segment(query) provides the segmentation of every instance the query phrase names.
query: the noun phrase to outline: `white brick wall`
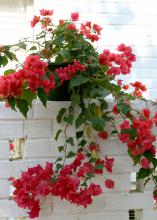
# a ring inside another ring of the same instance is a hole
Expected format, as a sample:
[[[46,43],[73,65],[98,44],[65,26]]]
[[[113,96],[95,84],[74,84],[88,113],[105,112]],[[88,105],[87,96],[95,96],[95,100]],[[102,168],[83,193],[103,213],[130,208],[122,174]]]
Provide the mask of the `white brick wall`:
[[[47,108],[43,110],[43,106],[39,102],[35,102],[27,120],[20,116],[18,112],[16,113],[5,108],[4,103],[1,103],[0,108],[1,112],[0,123],[1,128],[0,131],[0,205],[0,218],[15,217],[22,217],[27,215],[25,211],[18,208],[14,202],[9,200],[10,192],[10,187],[7,180],[10,176],[18,177],[22,170],[26,170],[29,167],[39,164],[44,165],[46,161],[54,161],[58,155],[57,148],[53,135],[55,128],[54,124],[56,124],[55,117],[60,108],[68,106],[69,102],[49,102]],[[108,176],[116,181],[116,185],[115,189],[111,191],[104,188],[103,194],[99,197],[94,199],[93,203],[88,209],[79,208],[57,198],[48,198],[42,209],[40,220],[45,219],[60,220],[64,218],[66,220],[85,220],[90,218],[92,220],[100,219],[112,220],[110,219],[125,220],[129,219],[128,210],[131,209],[144,209],[141,220],[148,220],[149,213],[153,220],[157,214],[153,209],[154,205],[152,199],[151,184],[147,188],[145,193],[130,193],[131,188],[130,177],[131,172],[136,172],[137,167],[132,167],[132,161],[127,155],[126,146],[113,138],[99,144],[105,153],[115,157],[115,164],[113,169],[113,173]],[[23,153],[23,159],[11,161],[9,161],[9,143],[8,141],[10,137],[15,138],[21,137],[26,139]],[[99,176],[95,182],[103,184],[103,177]],[[114,104],[109,101],[109,105],[111,106]],[[138,102],[134,104],[138,107]]]

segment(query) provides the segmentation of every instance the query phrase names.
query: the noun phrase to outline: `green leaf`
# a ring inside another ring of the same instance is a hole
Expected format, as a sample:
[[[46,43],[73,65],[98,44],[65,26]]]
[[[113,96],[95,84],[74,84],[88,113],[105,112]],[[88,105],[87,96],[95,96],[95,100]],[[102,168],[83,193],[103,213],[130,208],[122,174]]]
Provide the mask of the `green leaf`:
[[[73,124],[74,116],[72,114],[68,114],[70,115],[64,117],[64,121],[71,125]]]
[[[74,146],[74,139],[71,137],[70,137],[65,141],[68,143],[72,146]]]
[[[129,156],[133,159],[134,165],[133,163],[134,167],[137,163],[139,163],[142,156],[140,154],[136,156],[133,155],[130,149],[128,149],[128,152]]]
[[[84,84],[90,80],[88,78],[81,75],[77,75],[73,77],[72,77],[70,81],[70,88],[72,88],[76,86],[80,86],[80,85]]]
[[[85,121],[82,115],[78,115],[80,116],[76,119],[75,124],[76,129],[80,127]]]
[[[131,139],[134,139],[137,135],[137,130],[135,128],[131,128],[129,129],[125,129],[120,132],[122,133],[125,134],[123,133],[128,133]]]
[[[77,154],[72,151],[70,151],[67,156],[67,158],[71,158],[75,156]]]
[[[65,108],[61,108],[57,116],[57,122],[60,123],[61,123],[62,119],[62,118],[64,115],[67,109]]]
[[[30,107],[32,107],[32,103],[35,98],[36,100],[36,94],[32,92],[28,89],[26,89],[22,91],[21,99],[26,100],[26,101]]]
[[[12,69],[9,69],[5,71],[4,74],[4,75],[8,75],[14,73],[16,71]]]
[[[46,94],[42,88],[38,88],[37,91],[38,96],[43,105],[46,107],[46,105],[48,98],[47,94]]]
[[[18,99],[16,102],[16,105],[22,114],[26,117],[27,117],[27,113],[29,109],[27,101],[25,100]]]
[[[79,146],[82,146],[80,147],[86,146],[84,145],[88,142],[85,140],[83,138],[79,144]]]
[[[76,134],[76,138],[78,139],[82,137],[84,132],[82,131],[77,131]]]
[[[6,56],[0,56],[0,66],[4,66],[3,67],[7,65],[8,64],[8,60]]]
[[[56,164],[56,170],[58,174],[58,171],[62,169],[63,165],[59,163]]]
[[[109,95],[111,93],[109,91],[102,87],[96,88],[97,87],[93,88],[90,92],[90,94],[93,98],[100,97],[105,97]]]
[[[61,154],[62,151],[64,151],[64,146],[60,146],[59,145],[58,150]]]
[[[137,179],[144,179],[150,175],[151,173],[150,169],[147,169],[141,168],[137,174]]]
[[[25,50],[26,50],[27,46],[26,43],[22,42],[19,42],[18,45],[19,47]]]
[[[103,164],[99,163],[100,164],[97,164],[95,168],[98,170],[103,170]]]
[[[80,103],[80,95],[79,94],[75,95],[74,92],[71,96],[71,101],[73,106],[81,104]]]
[[[157,166],[157,158],[154,158],[154,157],[150,151],[148,150],[144,152],[144,156],[151,162],[153,163],[154,168],[156,168]]]
[[[13,98],[8,99],[10,98],[7,99],[7,100],[9,104],[10,107],[15,111],[16,111],[15,104],[15,99]]]
[[[56,163],[63,160],[63,159],[64,158],[60,157],[56,159],[55,163]]]
[[[105,126],[105,122],[106,122],[103,118],[97,117],[98,118],[94,118],[92,121],[93,128],[97,131],[103,131]]]
[[[123,100],[119,100],[117,103],[117,107],[118,111],[122,112],[124,115],[125,115],[129,113],[131,109],[130,106],[124,103]]]
[[[119,132],[117,130],[113,130],[111,133],[111,135],[116,134]]]
[[[95,175],[92,171],[91,173],[87,173],[88,179],[90,179],[96,176]]]
[[[60,128],[56,133],[55,140],[57,141],[59,137],[60,133],[61,135],[62,130]]]
[[[12,61],[12,60],[17,61],[18,61],[17,57],[15,56],[17,55],[9,51],[5,51],[5,55]]]
[[[69,50],[67,49],[65,49],[60,52],[60,53],[62,57],[65,57],[63,58],[69,60],[70,56]]]
[[[37,50],[37,47],[36,46],[32,46],[29,50]]]

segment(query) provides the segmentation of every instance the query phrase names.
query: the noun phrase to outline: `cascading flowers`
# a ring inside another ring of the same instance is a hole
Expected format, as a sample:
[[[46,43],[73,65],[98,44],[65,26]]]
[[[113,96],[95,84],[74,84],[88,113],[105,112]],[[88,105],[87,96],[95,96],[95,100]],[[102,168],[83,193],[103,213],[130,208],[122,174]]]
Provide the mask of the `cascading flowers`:
[[[37,25],[41,25],[42,32],[37,34],[35,42],[27,38],[14,45],[0,46],[0,65],[6,66],[9,60],[19,62],[15,69],[6,70],[0,78],[0,99],[5,100],[10,107],[15,110],[19,109],[22,114],[26,117],[29,109],[31,108],[33,100],[39,98],[45,107],[48,100],[51,100],[51,93],[61,89],[65,84],[69,94],[70,100],[70,106],[59,111],[57,119],[58,124],[64,122],[66,128],[57,130],[55,138],[56,142],[62,133],[65,138],[65,143],[57,148],[64,156],[57,158],[54,163],[47,163],[44,168],[40,165],[30,168],[22,173],[18,179],[12,178],[10,180],[15,188],[13,193],[13,197],[18,206],[28,210],[29,218],[39,217],[41,202],[39,198],[49,196],[47,195],[57,196],[74,204],[86,207],[92,203],[94,197],[100,195],[103,191],[102,186],[94,183],[94,178],[98,175],[105,175],[104,186],[110,189],[114,188],[115,184],[114,180],[107,178],[107,173],[111,173],[113,168],[114,159],[106,155],[100,156],[101,150],[97,140],[101,139],[105,146],[105,140],[112,135],[116,135],[122,143],[125,143],[128,150],[128,155],[134,160],[134,165],[139,164],[140,167],[136,177],[144,180],[146,184],[151,178],[154,182],[155,188],[157,185],[157,177],[155,171],[157,164],[155,145],[156,138],[153,133],[153,129],[157,124],[157,112],[153,113],[146,107],[140,110],[136,109],[130,104],[132,100],[141,100],[147,103],[148,101],[142,97],[142,92],[146,91],[146,87],[140,82],[131,83],[126,85],[117,77],[121,74],[125,75],[130,73],[132,65],[136,58],[132,51],[131,47],[122,44],[117,47],[117,52],[113,53],[106,49],[99,54],[91,42],[99,41],[102,28],[97,24],[93,24],[89,21],[78,25],[79,13],[72,13],[69,20],[59,20],[58,24],[54,25],[52,21],[53,14],[53,10],[46,10],[42,9],[39,16],[35,16],[31,22],[33,28]],[[12,52],[12,48],[27,50],[28,55],[22,65],[17,59],[16,55]],[[112,110],[108,110],[108,105],[105,99],[108,95],[112,95],[115,103]],[[67,131],[70,126],[75,126],[75,135],[69,136]],[[154,199],[157,200],[156,189],[154,191]],[[122,118],[121,122],[117,124],[117,118]],[[107,129],[108,124],[112,128],[110,132]],[[130,88],[131,92],[125,92]]]

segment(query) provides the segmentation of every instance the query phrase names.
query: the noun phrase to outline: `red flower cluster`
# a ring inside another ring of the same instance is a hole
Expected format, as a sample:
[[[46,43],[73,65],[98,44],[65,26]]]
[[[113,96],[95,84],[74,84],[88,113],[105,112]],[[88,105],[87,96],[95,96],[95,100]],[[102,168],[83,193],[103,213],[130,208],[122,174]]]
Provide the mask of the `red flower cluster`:
[[[45,16],[52,16],[53,14],[53,10],[47,10],[43,9],[41,10],[40,11],[40,15],[44,17],[42,18],[39,17],[41,16],[35,16],[37,15],[34,16],[32,21],[31,22],[31,27],[33,28],[35,27],[37,23],[41,22],[42,27],[41,25],[41,27],[44,29],[51,24],[52,20],[51,18]]]
[[[52,74],[49,78],[46,76],[46,72],[48,64],[40,60],[40,57],[37,55],[32,55],[27,57],[24,63],[24,68],[21,72],[20,70],[21,77],[22,77],[28,82],[30,90],[33,92],[35,92],[37,88],[41,87],[42,88],[43,88],[46,93],[49,93],[50,90],[55,88],[55,84],[54,77]]]
[[[55,72],[58,74],[60,81],[61,79],[61,83],[63,83],[63,82],[71,79],[78,71],[83,72],[85,70],[85,66],[84,65],[79,63],[80,62],[75,60],[74,63],[65,67],[61,67],[55,70]]]
[[[140,155],[142,156],[145,152],[149,151],[152,155],[154,158],[155,154],[155,146],[153,145],[153,141],[154,143],[156,139],[155,137],[152,133],[153,123],[155,123],[154,118],[150,118],[150,113],[149,109],[142,109],[141,111],[141,115],[139,118],[135,117],[133,118],[132,123],[127,120],[126,120],[120,125],[121,133],[119,134],[119,138],[123,143],[127,143],[128,148],[132,155],[136,157],[136,156]],[[142,158],[140,162],[141,166],[145,169],[149,168],[150,162],[147,158]]]
[[[102,139],[107,139],[108,137],[108,133],[106,131],[102,131],[98,133],[98,136]]]
[[[22,92],[23,80],[19,74],[20,73],[14,73],[4,76],[0,76],[0,96],[1,98],[5,97],[10,98],[16,96],[20,96]]]
[[[13,180],[12,184],[15,188],[15,190],[13,193],[14,199],[17,203],[19,207],[26,209],[26,208],[30,210],[28,213],[30,218],[34,218],[39,216],[40,206],[40,202],[38,198],[39,195],[45,196],[49,194],[51,190],[51,177],[54,173],[52,168],[54,164],[47,163],[45,167],[46,168],[43,168],[39,165],[36,166],[32,168],[27,168],[29,169],[21,174],[21,178]]]
[[[82,22],[81,27],[79,31],[79,34],[83,34],[86,38],[90,39],[92,42],[100,40],[99,39],[99,35],[102,33],[100,33],[102,29],[98,24],[94,24],[92,25],[90,21],[88,23],[87,21],[84,25]]]
[[[102,190],[100,186],[93,183],[87,185],[86,181],[90,174],[101,174],[102,172],[98,172],[98,165],[100,161],[103,166],[101,170],[105,167],[108,172],[112,172],[112,168],[114,159],[113,158],[109,159],[106,156],[104,161],[97,160],[95,164],[87,162],[82,162],[85,158],[84,153],[77,153],[76,157],[72,163],[68,165],[64,165],[60,170],[58,175],[54,172],[52,163],[47,163],[44,169],[39,165],[32,168],[28,168],[28,170],[22,173],[20,179],[9,178],[15,188],[13,195],[14,199],[20,208],[29,209],[28,213],[30,218],[34,218],[39,216],[39,214],[41,207],[39,196],[48,196],[46,195],[58,196],[62,199],[65,199],[70,202],[81,206],[86,207],[92,203],[92,196],[97,196],[101,194]],[[113,188],[115,183],[111,180],[106,180],[105,185],[109,188]],[[80,185],[85,183],[84,187]]]
[[[122,53],[117,53],[119,54],[112,53],[108,50],[104,50],[102,54],[99,55],[99,60],[100,64],[105,65],[109,67],[109,69],[107,72],[108,75],[113,75],[126,74],[130,73],[130,70],[132,66],[132,62],[136,61],[136,58],[134,54],[132,54],[132,50],[131,47],[128,47],[123,44],[120,44],[117,49],[117,50]]]
[[[145,85],[138,81],[134,82],[136,83],[130,83],[131,86],[134,87],[134,90],[132,94],[134,95],[132,96],[139,96],[137,97],[142,96],[142,92],[146,91],[147,89]]]
[[[71,13],[71,19],[74,21],[78,21],[79,19],[79,13],[78,12],[75,12]]]
[[[53,10],[49,10],[41,9],[40,12],[41,15],[44,16],[52,16],[53,14]]]
[[[53,74],[49,77],[48,78],[46,74],[48,64],[40,60],[40,57],[37,55],[30,55],[25,60],[23,68],[16,72],[5,76],[0,76],[0,97],[2,98],[6,98],[19,97],[22,93],[22,89],[24,85],[25,81],[26,82],[28,83],[28,87],[32,92],[36,92],[37,88],[42,87],[47,94],[50,90],[55,88],[55,82]]]

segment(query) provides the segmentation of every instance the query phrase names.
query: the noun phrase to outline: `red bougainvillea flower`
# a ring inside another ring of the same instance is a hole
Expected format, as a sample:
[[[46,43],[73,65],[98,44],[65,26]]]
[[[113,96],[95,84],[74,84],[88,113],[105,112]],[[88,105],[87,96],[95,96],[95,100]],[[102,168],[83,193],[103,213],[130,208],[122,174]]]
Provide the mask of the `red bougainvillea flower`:
[[[157,189],[154,189],[153,193],[153,197],[156,202],[157,202]]]
[[[112,111],[116,116],[119,112],[118,111],[117,105],[114,105]]]
[[[44,16],[52,16],[53,14],[53,10],[49,10],[41,9],[40,12],[41,15]]]
[[[131,128],[130,123],[128,120],[124,120],[124,122],[119,125],[119,126],[121,130],[130,129]]]
[[[114,158],[108,158],[106,155],[105,157],[104,166],[109,173],[113,172],[112,171],[114,160]]]
[[[97,144],[93,143],[91,143],[88,148],[89,148],[90,151],[96,151],[96,152],[100,150],[99,148],[101,147]]]
[[[68,24],[67,29],[70,30],[76,30],[76,26],[73,22],[72,24]]]
[[[98,133],[98,136],[102,139],[104,140],[108,138],[108,134],[107,131],[102,131]]]
[[[144,118],[149,118],[150,116],[150,110],[148,109],[142,109],[141,114],[142,112],[142,116],[146,117]]]
[[[48,17],[44,17],[41,21],[41,28],[44,29],[45,29],[51,24],[52,20],[52,19]]]
[[[78,21],[79,19],[79,13],[77,12],[73,12],[72,14],[71,12],[71,17],[72,21]]]
[[[148,169],[150,166],[150,161],[146,158],[142,158],[140,162],[141,167],[145,169]]]
[[[32,28],[35,27],[36,24],[39,23],[40,19],[40,16],[34,16],[33,20],[31,22],[31,26]]]
[[[94,173],[97,174],[103,174],[104,160],[102,160],[98,159],[95,164],[95,168]]]
[[[156,127],[157,127],[157,112],[154,113],[153,121]]]
[[[124,45],[120,45],[118,48],[119,53],[112,53],[108,50],[104,50],[99,56],[99,63],[103,65],[107,65],[109,68],[106,74],[109,75],[129,74],[132,66],[132,61],[133,63],[136,59],[134,54],[132,54],[132,50],[131,47],[128,47],[123,44]]]
[[[15,180],[15,177],[9,177],[8,180],[9,181],[11,182]]]
[[[120,140],[122,141],[120,142],[127,143],[129,140],[129,134],[125,133],[124,134],[120,134],[118,135]]]
[[[123,80],[118,79],[117,82],[118,85],[121,86],[122,86],[122,84]]]
[[[123,87],[122,87],[124,90],[128,90],[129,89],[129,85],[123,85]]]
[[[78,71],[83,72],[84,72],[85,68],[85,66],[84,65],[79,63],[80,62],[75,60],[74,63],[75,64],[70,65],[70,64],[67,66],[63,68],[64,67],[57,68],[59,69],[55,69],[55,71],[58,75],[61,81],[62,84],[64,80],[65,81],[70,80],[72,76],[76,75]]]
[[[64,20],[62,19],[59,20],[59,25],[62,26],[64,24]]]
[[[14,143],[10,143],[9,146],[9,150],[12,151],[13,151],[15,147]]]
[[[114,181],[110,179],[106,179],[104,185],[105,183],[106,188],[111,189],[113,189],[115,185],[115,182]]]

